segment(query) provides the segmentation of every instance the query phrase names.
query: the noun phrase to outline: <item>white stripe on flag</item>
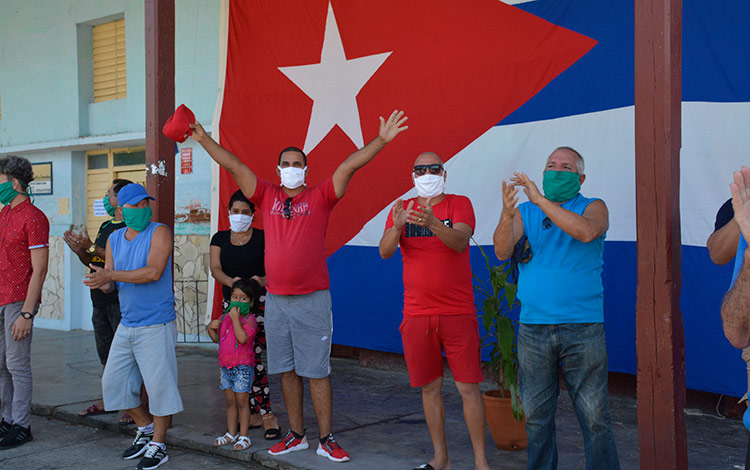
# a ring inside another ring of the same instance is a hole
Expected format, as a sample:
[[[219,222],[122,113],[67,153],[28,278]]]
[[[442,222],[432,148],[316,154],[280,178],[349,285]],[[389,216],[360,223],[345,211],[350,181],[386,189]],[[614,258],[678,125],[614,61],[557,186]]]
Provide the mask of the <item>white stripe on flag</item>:
[[[636,241],[635,208],[634,108],[630,106],[616,109],[543,121],[494,127],[470,144],[446,164],[447,176],[446,192],[469,196],[474,206],[477,222],[474,238],[483,245],[489,245],[501,210],[500,185],[516,171],[526,172],[541,189],[542,171],[547,157],[555,147],[567,145],[577,149],[584,157],[587,178],[582,188],[583,195],[602,198],[607,204],[610,212],[610,227],[606,239],[612,241]],[[743,123],[750,122],[750,103],[683,103],[683,147],[681,161],[681,208],[682,244],[703,246],[712,229],[716,211],[730,195],[728,187],[732,171],[749,162],[750,136]],[[388,204],[347,244],[353,246],[377,246],[392,204]],[[407,199],[416,195],[413,189],[401,196]],[[521,193],[520,202],[526,201]]]

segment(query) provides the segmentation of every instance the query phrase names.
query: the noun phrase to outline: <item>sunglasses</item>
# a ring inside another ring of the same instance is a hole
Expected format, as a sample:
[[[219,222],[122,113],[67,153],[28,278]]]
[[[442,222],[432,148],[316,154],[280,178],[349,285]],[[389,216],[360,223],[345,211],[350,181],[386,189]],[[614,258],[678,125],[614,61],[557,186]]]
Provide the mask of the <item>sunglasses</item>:
[[[283,217],[287,219],[291,219],[291,207],[292,199],[294,198],[288,197],[284,202],[282,213]]]
[[[552,223],[549,217],[545,217],[542,221],[542,228],[544,229],[548,229],[552,227]]]
[[[416,165],[413,167],[413,171],[416,176],[421,176],[427,173],[428,168],[431,175],[438,175],[442,172],[443,168],[443,164],[430,164],[428,165]]]

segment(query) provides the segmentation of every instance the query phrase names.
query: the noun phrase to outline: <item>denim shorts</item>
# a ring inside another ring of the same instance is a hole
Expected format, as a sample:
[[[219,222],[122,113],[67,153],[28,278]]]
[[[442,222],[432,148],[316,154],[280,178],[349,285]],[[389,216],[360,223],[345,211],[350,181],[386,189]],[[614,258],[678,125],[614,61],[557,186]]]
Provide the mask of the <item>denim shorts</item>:
[[[221,367],[220,372],[220,388],[223,390],[230,390],[230,389],[236,393],[249,393],[250,391],[254,376],[254,366],[248,365],[239,365],[231,368]]]
[[[107,411],[125,410],[137,407],[141,404],[141,385],[144,384],[149,397],[149,412],[155,416],[168,416],[182,411],[183,407],[178,386],[178,373],[175,349],[177,334],[175,320],[168,323],[139,327],[127,327],[120,323],[113,339],[102,379],[102,388],[104,404]]]

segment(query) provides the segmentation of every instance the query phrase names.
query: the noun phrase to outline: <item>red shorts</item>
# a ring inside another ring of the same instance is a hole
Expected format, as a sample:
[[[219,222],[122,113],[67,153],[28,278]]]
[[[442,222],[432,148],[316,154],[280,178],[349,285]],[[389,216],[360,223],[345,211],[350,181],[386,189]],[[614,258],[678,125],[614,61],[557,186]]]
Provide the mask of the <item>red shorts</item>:
[[[402,336],[405,357],[412,387],[422,387],[443,376],[443,349],[455,381],[465,383],[480,383],[484,379],[481,367],[480,344],[477,319],[475,315],[459,315],[405,316],[399,328]]]

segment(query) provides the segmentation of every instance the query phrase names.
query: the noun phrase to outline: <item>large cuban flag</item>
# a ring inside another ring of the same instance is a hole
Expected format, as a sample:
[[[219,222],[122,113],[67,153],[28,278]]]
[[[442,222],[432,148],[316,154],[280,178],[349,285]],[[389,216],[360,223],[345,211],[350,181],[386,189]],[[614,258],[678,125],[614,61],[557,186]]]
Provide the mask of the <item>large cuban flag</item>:
[[[610,370],[635,374],[636,230],[633,83],[634,6],[632,2],[593,0],[500,1],[496,0],[253,0],[224,0],[223,9],[222,74],[215,122],[221,144],[235,153],[261,177],[274,182],[279,150],[293,144],[308,151],[308,185],[328,177],[349,154],[377,135],[379,116],[387,117],[393,109],[405,109],[411,127],[357,173],[331,219],[326,240],[333,301],[334,343],[402,353],[400,334],[403,286],[400,256],[381,261],[377,246],[394,199],[413,196],[411,165],[418,154],[430,149],[446,160],[447,192],[469,196],[478,218],[474,240],[488,248],[500,213],[500,182],[523,170],[539,183],[546,158],[556,146],[573,146],[585,157],[587,178],[582,193],[604,199],[610,209],[610,228],[605,246],[605,312]],[[744,362],[723,337],[719,309],[732,269],[711,265],[705,245],[717,210],[728,197],[731,172],[744,162],[750,142],[743,125],[750,124],[750,42],[746,34],[750,21],[750,5],[743,0],[683,1],[683,145],[681,162],[683,266],[682,309],[685,327],[687,387],[739,396],[746,391]],[[219,206],[223,208],[237,185],[225,171],[218,172]],[[485,266],[476,248],[471,249],[474,271],[482,274]],[[226,213],[218,210],[218,228],[227,228]]]

